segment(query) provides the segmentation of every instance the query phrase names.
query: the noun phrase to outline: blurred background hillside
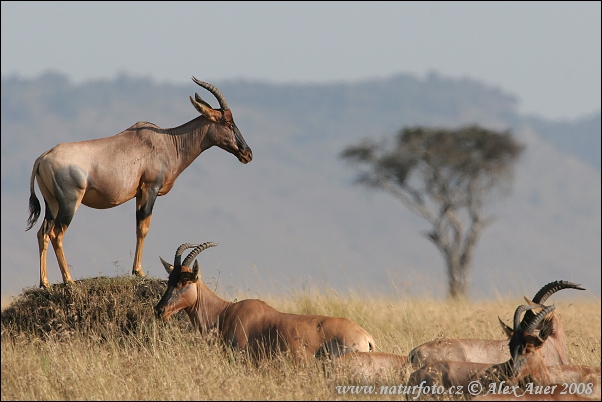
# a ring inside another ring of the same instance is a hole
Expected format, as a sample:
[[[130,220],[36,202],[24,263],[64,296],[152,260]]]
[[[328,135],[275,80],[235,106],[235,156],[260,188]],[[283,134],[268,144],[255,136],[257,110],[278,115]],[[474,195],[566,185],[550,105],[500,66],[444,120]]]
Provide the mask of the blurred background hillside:
[[[599,112],[569,120],[552,120],[518,112],[519,99],[502,88],[468,78],[452,78],[434,71],[422,77],[410,74],[396,74],[383,78],[310,84],[279,84],[247,79],[211,81],[225,95],[238,127],[255,155],[251,164],[241,165],[233,156],[215,147],[205,152],[182,173],[171,192],[157,200],[144,252],[143,268],[150,276],[165,277],[158,256],[171,260],[180,243],[214,241],[220,245],[203,253],[199,260],[205,281],[232,293],[244,291],[277,293],[286,288],[325,283],[337,291],[393,292],[401,295],[446,297],[446,279],[443,258],[424,235],[429,226],[391,196],[353,185],[354,171],[338,157],[342,149],[363,139],[388,137],[406,126],[421,125],[452,128],[475,123],[495,130],[509,130],[527,148],[516,166],[511,195],[488,204],[488,212],[495,216],[495,222],[485,229],[476,247],[470,293],[473,298],[490,298],[499,295],[530,294],[551,280],[564,279],[583,284],[593,295],[600,298],[601,190],[601,117]],[[215,107],[215,98],[191,81],[160,83],[149,77],[121,74],[112,79],[91,79],[77,84],[62,72],[48,72],[32,79],[3,74],[1,107],[2,197],[2,295],[18,294],[22,288],[39,285],[37,233],[41,220],[26,233],[30,174],[35,158],[55,144],[115,135],[138,121],[150,121],[164,128],[177,126],[198,117],[188,98],[196,92]],[[135,244],[135,201],[105,211],[81,206],[63,240],[73,279],[130,272]],[[48,252],[49,280],[53,283],[62,281],[53,251]]]

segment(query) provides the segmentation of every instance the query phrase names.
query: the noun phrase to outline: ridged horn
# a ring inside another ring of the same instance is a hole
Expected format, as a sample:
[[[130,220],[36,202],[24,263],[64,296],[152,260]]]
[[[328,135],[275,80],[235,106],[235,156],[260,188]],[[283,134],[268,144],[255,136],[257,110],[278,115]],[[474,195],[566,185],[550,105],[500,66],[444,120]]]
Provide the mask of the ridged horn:
[[[189,267],[190,263],[194,260],[199,253],[204,250],[211,247],[217,246],[217,244],[212,242],[207,242],[196,246],[185,259],[181,265]]]
[[[181,260],[181,256],[184,250],[194,247],[195,247],[199,246],[197,244],[185,243],[181,245],[180,245],[176,251],[174,259],[174,268],[180,267],[182,265]]]
[[[514,313],[513,326],[514,331],[516,331],[521,328],[521,316],[523,312],[536,308],[541,306],[535,306],[522,305],[518,306]]]
[[[554,304],[550,306],[547,306],[544,308],[536,315],[534,317],[528,324],[524,331],[526,333],[533,333],[533,332],[545,317],[555,309],[555,305]]]
[[[562,280],[558,280],[549,283],[543,286],[535,295],[532,300],[535,303],[544,304],[547,299],[555,293],[563,289],[568,289],[568,288],[580,290],[586,290],[580,286],[582,285],[568,281]],[[522,324],[524,325],[527,322],[531,321],[535,315],[533,312],[530,311],[525,314]]]
[[[216,98],[217,99],[222,110],[228,110],[229,108],[226,100],[222,93],[214,86],[213,85],[203,81],[198,80],[197,78],[193,76],[192,79],[195,83],[204,88],[213,94]]]
[[[542,304],[553,294],[563,289],[569,288],[581,290],[586,290],[580,286],[582,285],[571,282],[562,280],[551,282],[543,286],[536,294],[533,298],[532,301],[536,303]]]

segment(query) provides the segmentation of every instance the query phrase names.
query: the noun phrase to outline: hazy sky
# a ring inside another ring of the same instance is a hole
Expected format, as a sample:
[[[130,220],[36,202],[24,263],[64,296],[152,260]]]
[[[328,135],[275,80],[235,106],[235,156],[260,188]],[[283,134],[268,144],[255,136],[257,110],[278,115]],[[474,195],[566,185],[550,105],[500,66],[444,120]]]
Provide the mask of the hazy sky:
[[[149,76],[159,81],[185,83],[194,75],[209,82],[242,78],[279,83],[353,81],[409,73],[422,77],[431,70],[452,78],[469,77],[500,88],[518,97],[520,111],[554,119],[574,118],[600,111],[601,105],[601,2],[265,2],[3,2],[1,6],[1,74],[33,78],[50,69],[68,74],[74,82],[99,78],[112,78],[123,72],[136,76]]]

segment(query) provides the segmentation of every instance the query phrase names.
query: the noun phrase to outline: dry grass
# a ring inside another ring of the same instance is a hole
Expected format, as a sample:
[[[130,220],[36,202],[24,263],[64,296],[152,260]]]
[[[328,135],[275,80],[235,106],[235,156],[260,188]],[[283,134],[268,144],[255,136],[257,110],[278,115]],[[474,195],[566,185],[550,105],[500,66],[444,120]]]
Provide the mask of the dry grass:
[[[314,400],[365,399],[406,400],[404,395],[341,395],[336,392],[336,385],[357,385],[355,381],[340,373],[325,372],[320,363],[306,367],[295,367],[286,356],[256,365],[242,361],[193,330],[185,314],[180,313],[168,323],[157,322],[152,315],[152,306],[158,301],[166,281],[148,278],[127,277],[95,278],[80,281],[74,286],[55,285],[50,291],[35,288],[27,289],[2,311],[2,383],[1,392],[2,400],[242,400]],[[340,295],[331,290],[314,288],[300,292],[292,291],[288,297],[263,297],[267,302],[282,311],[347,317],[359,323],[374,336],[379,351],[406,355],[416,345],[441,336],[501,339],[503,334],[497,322],[497,315],[508,323],[521,299],[455,303],[443,301],[412,299],[354,294]],[[600,366],[600,300],[591,299],[573,299],[555,303],[567,335],[569,357],[573,363]],[[400,385],[403,378],[381,379],[378,385]]]

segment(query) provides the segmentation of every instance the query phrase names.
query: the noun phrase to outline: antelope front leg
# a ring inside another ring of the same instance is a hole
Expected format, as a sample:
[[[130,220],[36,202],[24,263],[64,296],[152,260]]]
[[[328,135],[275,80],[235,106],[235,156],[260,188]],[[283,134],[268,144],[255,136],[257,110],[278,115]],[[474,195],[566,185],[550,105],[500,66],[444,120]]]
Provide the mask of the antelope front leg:
[[[144,245],[145,238],[148,232],[152,216],[153,215],[149,215],[141,219],[137,219],[137,225],[136,234],[137,238],[135,255],[132,272],[133,275],[144,276],[144,273],[142,269],[142,257]]]
[[[133,264],[132,275],[145,276],[142,267],[142,258],[145,238],[149,229],[152,216],[152,211],[158,192],[157,186],[151,186],[153,187],[142,188],[139,196],[136,197],[136,221],[137,225],[136,232],[137,239],[135,256]]]

